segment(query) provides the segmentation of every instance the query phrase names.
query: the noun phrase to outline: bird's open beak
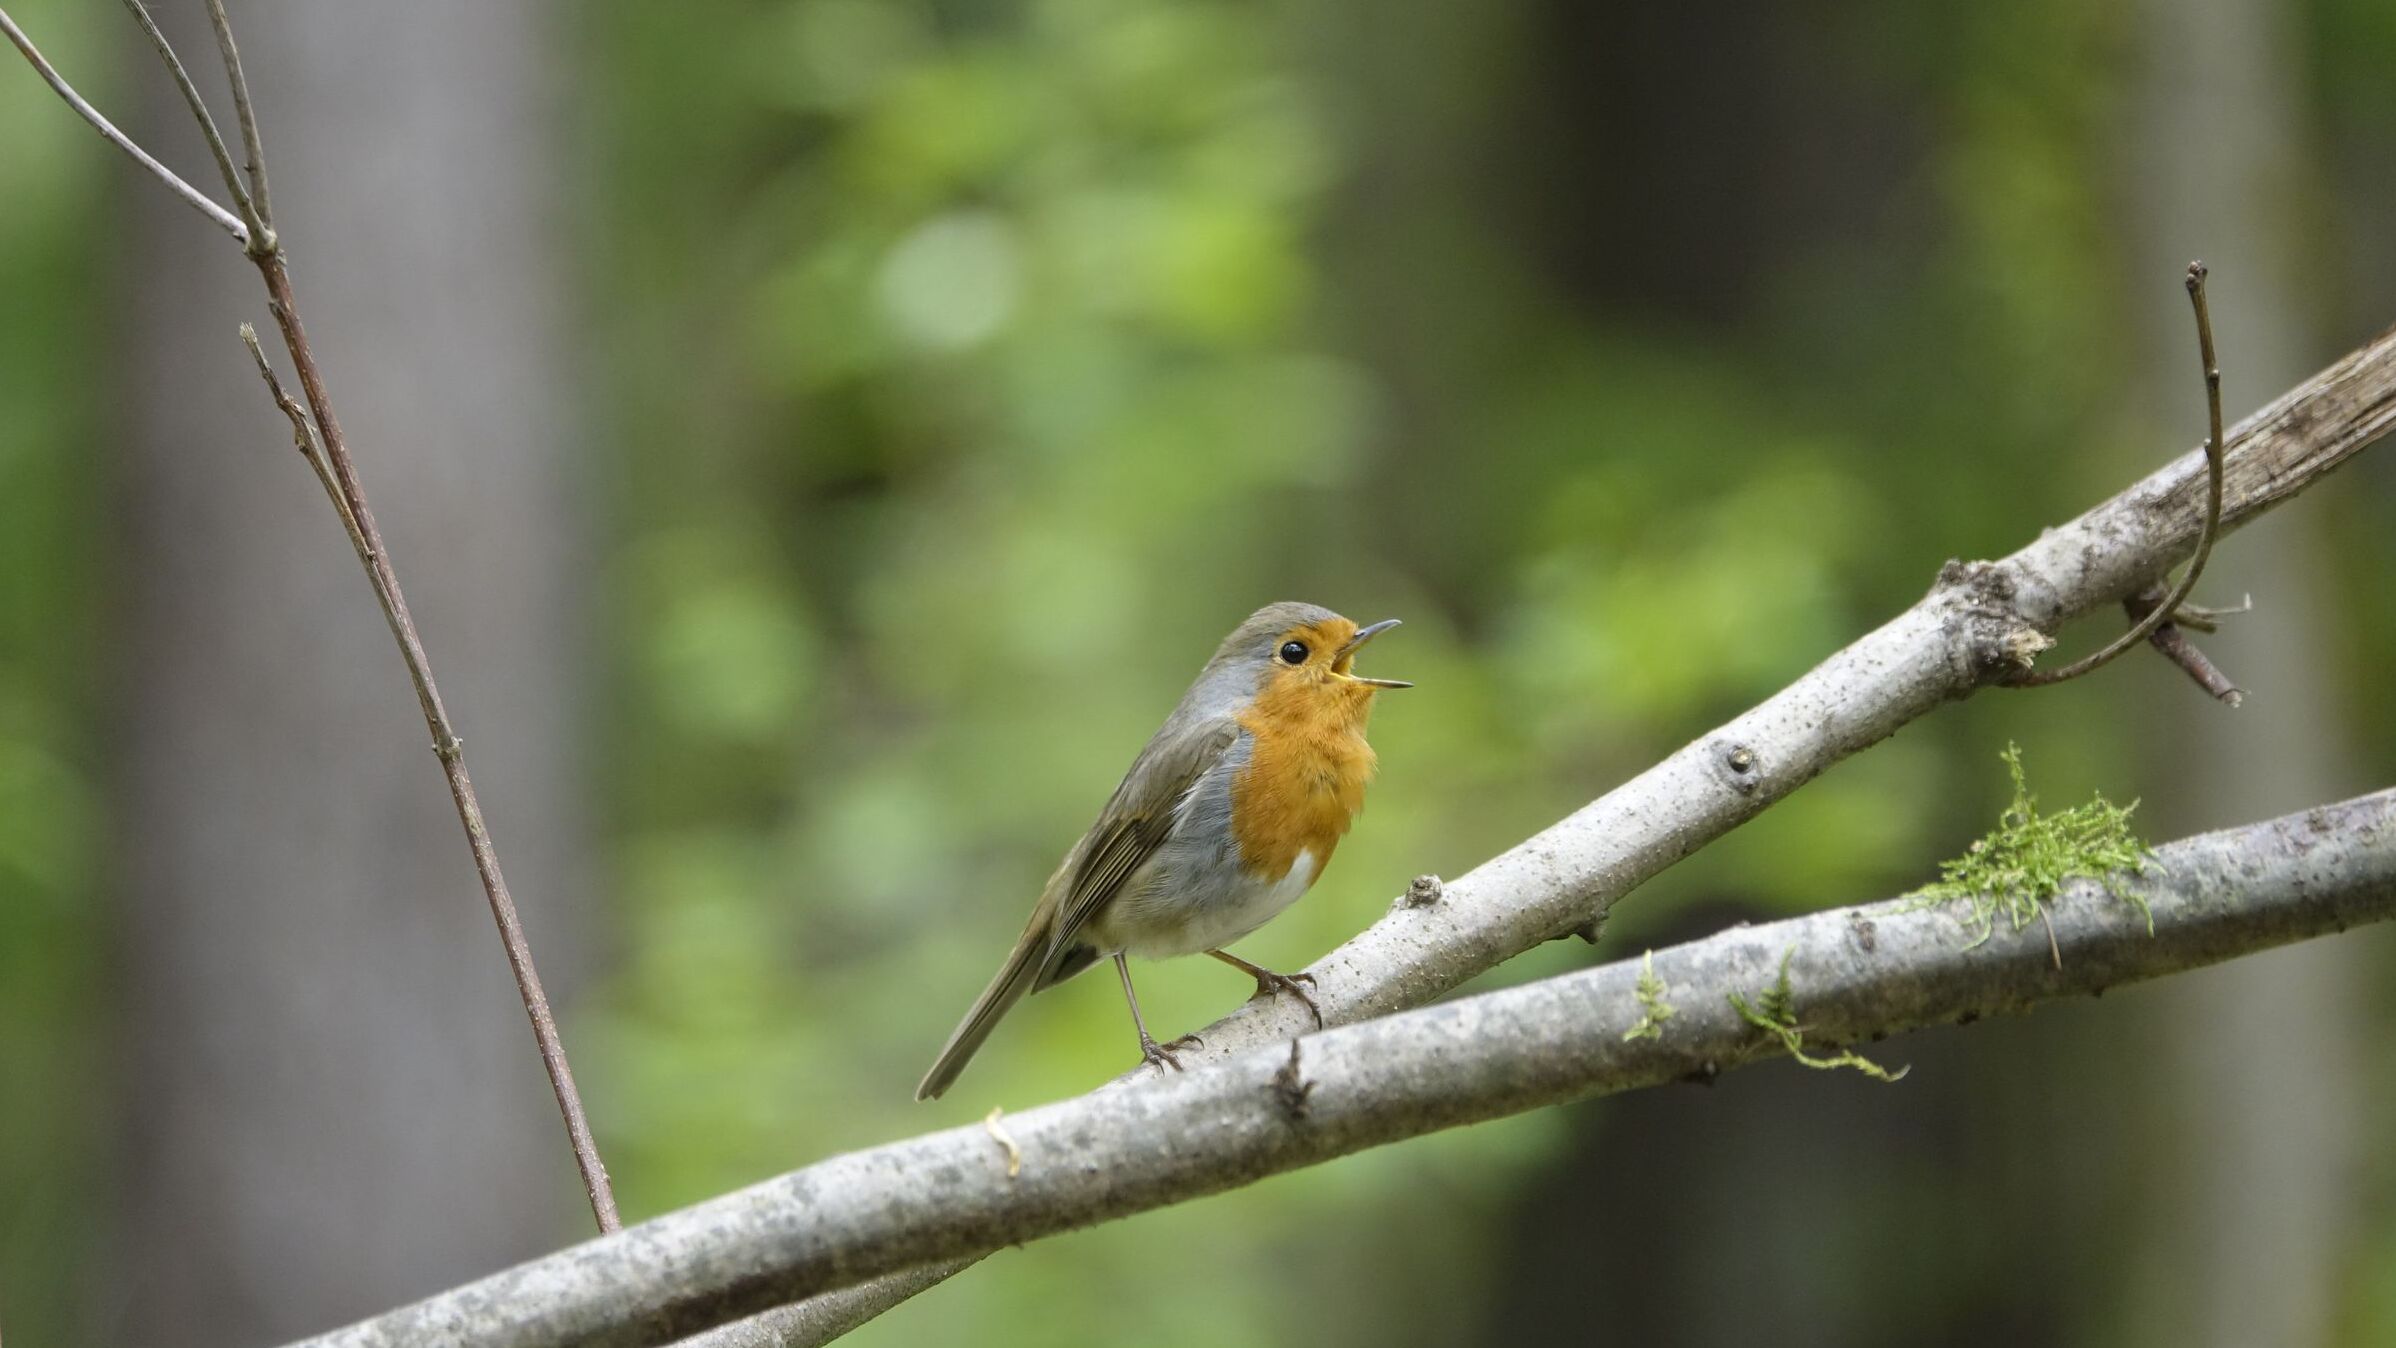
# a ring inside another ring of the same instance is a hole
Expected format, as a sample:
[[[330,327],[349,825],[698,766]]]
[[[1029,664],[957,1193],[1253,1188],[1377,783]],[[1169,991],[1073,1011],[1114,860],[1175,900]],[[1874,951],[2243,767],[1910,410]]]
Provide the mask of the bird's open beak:
[[[1400,625],[1400,620],[1393,618],[1373,623],[1358,630],[1335,654],[1332,667],[1335,673],[1354,682],[1372,687],[1395,689],[1412,687],[1411,682],[1359,676],[1349,673],[1349,666],[1354,654],[1377,635]]]

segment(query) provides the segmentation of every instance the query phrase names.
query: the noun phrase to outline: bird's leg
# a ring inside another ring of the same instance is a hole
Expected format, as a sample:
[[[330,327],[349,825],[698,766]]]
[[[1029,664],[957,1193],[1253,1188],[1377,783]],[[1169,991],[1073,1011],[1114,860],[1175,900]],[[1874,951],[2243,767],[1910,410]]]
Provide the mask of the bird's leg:
[[[1209,955],[1246,973],[1256,980],[1256,997],[1285,992],[1297,998],[1312,1015],[1318,1029],[1323,1028],[1325,1022],[1319,1007],[1307,989],[1316,983],[1312,974],[1285,975],[1269,970],[1220,949],[1207,951]]]
[[[1170,1045],[1161,1045],[1154,1040],[1145,1028],[1129,972],[1126,957],[1120,952],[1113,956],[1139,1039],[1143,1058],[1146,1063],[1157,1066],[1161,1074],[1168,1067],[1176,1071],[1182,1070],[1175,1053],[1187,1044],[1196,1042],[1194,1036]]]

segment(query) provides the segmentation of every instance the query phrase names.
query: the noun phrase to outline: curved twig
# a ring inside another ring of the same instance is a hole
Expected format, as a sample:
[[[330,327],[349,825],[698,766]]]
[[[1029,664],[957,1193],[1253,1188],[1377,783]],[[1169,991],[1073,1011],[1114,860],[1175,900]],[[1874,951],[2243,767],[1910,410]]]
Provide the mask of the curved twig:
[[[2219,530],[2223,490],[2224,446],[2220,379],[2205,289],[2208,270],[2200,259],[2189,264],[2185,284],[2191,300],[2199,343],[2209,415],[2209,435],[2205,445],[2208,473],[2208,504],[2193,557],[2185,574],[2167,598],[2106,647],[2059,669],[2026,672],[2007,681],[2006,686],[2019,688],[2047,686],[2077,678],[2106,665],[2169,622],[2202,573]]]

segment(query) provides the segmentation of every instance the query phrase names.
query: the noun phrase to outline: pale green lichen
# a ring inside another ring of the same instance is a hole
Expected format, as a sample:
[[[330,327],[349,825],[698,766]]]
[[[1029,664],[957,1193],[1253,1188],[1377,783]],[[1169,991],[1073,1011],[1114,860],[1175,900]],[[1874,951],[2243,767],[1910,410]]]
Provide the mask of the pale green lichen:
[[[1972,844],[1964,856],[1941,863],[1941,879],[1908,897],[1906,911],[1953,901],[1968,903],[1971,922],[1979,929],[1973,946],[1989,940],[2001,919],[2017,932],[2040,918],[2068,879],[2096,878],[2109,894],[2137,909],[2153,931],[2153,917],[2143,897],[2120,886],[2122,874],[2140,874],[2157,865],[2149,848],[2128,827],[2137,802],[2117,807],[2098,794],[2088,804],[2042,816],[2027,788],[2018,746],[2009,743],[2002,756],[2012,781],[2013,797],[1993,832]]]
[[[1892,1083],[1904,1078],[1911,1067],[1900,1067],[1894,1073],[1848,1048],[1827,1056],[1807,1052],[1803,1044],[1804,1030],[1795,1017],[1789,970],[1793,949],[1784,953],[1777,980],[1752,1004],[1737,991],[1726,993],[1729,1003],[1746,1022],[1776,1037],[1793,1060],[1810,1068],[1825,1070],[1849,1067],[1881,1081]]]
[[[1654,970],[1652,949],[1645,953],[1641,972],[1635,986],[1635,994],[1642,1009],[1642,1019],[1622,1036],[1624,1040],[1657,1039],[1661,1037],[1662,1023],[1677,1014],[1675,1008],[1665,1000],[1666,984]]]

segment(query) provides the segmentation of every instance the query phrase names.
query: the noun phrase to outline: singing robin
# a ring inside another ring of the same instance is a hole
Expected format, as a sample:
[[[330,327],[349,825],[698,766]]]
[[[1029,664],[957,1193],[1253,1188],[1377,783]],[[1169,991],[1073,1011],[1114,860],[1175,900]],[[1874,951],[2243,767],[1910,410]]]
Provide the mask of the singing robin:
[[[1359,676],[1351,667],[1359,648],[1399,622],[1394,618],[1364,626],[1316,605],[1283,601],[1258,610],[1227,637],[1130,768],[1099,816],[1050,878],[1011,954],[948,1040],[916,1092],[919,1101],[941,1096],[1013,1004],[1110,957],[1119,973],[1145,1062],[1177,1068],[1176,1044],[1160,1045],[1145,1029],[1125,957],[1162,958],[1203,952],[1254,977],[1259,997],[1288,991],[1322,1019],[1302,976],[1280,975],[1223,950],[1292,905],[1318,878],[1359,809],[1377,760],[1364,735],[1375,694],[1410,683]]]

